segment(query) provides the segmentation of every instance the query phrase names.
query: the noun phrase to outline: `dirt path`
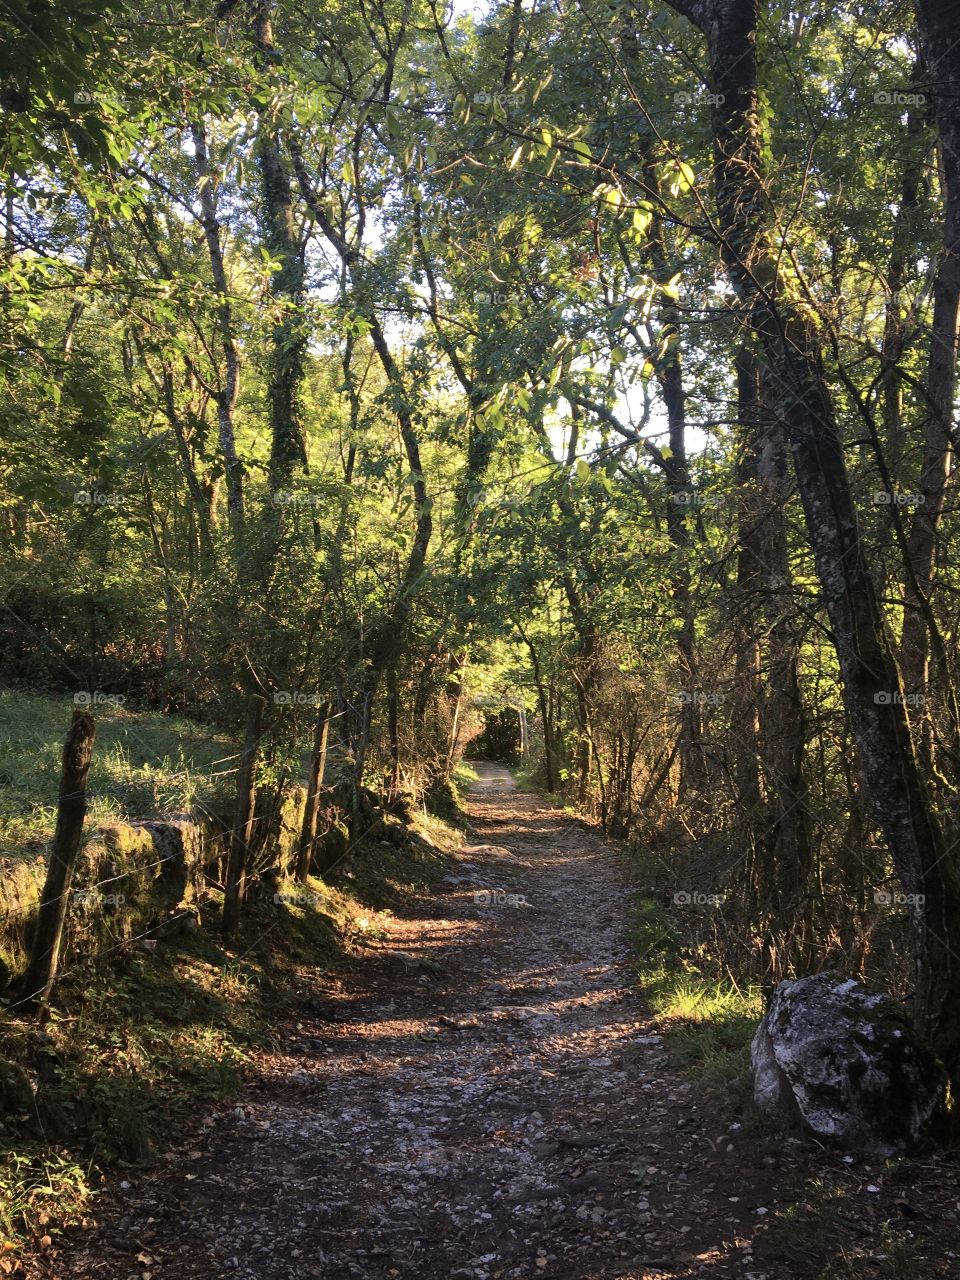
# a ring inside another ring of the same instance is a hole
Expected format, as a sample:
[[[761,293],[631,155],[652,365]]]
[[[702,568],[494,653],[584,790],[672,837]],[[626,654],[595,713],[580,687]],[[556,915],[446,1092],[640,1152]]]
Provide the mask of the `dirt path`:
[[[671,1071],[632,988],[627,940],[630,890],[620,858],[580,822],[515,789],[507,770],[485,765],[470,806],[477,834],[435,895],[417,900],[375,959],[363,962],[366,989],[346,989],[322,1012],[301,1020],[239,1107],[221,1110],[169,1163],[105,1198],[98,1229],[79,1238],[44,1275],[119,1280],[265,1280],[542,1277],[601,1280],[704,1276],[779,1280],[790,1273],[753,1264],[749,1245],[771,1171],[739,1150],[736,1133],[720,1133]]]

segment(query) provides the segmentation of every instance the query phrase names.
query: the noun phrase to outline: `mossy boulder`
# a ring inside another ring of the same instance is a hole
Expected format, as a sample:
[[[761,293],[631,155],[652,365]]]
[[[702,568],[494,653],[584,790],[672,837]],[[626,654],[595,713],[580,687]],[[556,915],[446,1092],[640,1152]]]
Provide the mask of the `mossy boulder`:
[[[5,988],[14,972],[23,966],[35,922],[41,892],[46,875],[46,865],[41,857],[33,861],[10,859],[0,859],[0,991]]]
[[[99,944],[110,939],[123,940],[138,936],[163,922],[178,906],[194,898],[196,878],[202,865],[205,841],[203,825],[190,814],[180,813],[161,821],[107,824],[97,830],[85,846],[72,891],[71,931],[78,943],[90,938]]]
[[[911,1028],[901,1008],[887,995],[870,991],[854,980],[822,974],[779,984],[755,1035],[751,1053],[755,1100],[762,1110],[797,1128],[802,1128],[844,1150],[888,1156],[920,1149],[937,1135],[944,1122],[947,1091],[946,1074]]]
[[[233,799],[225,794],[210,798],[194,810],[154,820],[105,822],[88,833],[73,875],[67,921],[67,950],[81,954],[102,950],[149,933],[196,927],[198,901],[205,881],[222,879],[224,856],[233,819]],[[47,869],[44,858],[34,861],[0,859],[0,991],[25,966]],[[279,805],[274,797],[264,798],[263,829],[268,849],[279,865],[287,865],[299,844],[307,788],[296,784],[286,787]],[[334,845],[344,831],[334,824]],[[335,861],[344,845],[330,853]]]
[[[276,839],[278,861],[281,866],[286,866],[294,859],[300,843],[307,795],[307,787],[300,785],[293,785],[285,791],[278,816]]]
[[[342,866],[350,846],[349,832],[345,823],[338,817],[331,816],[328,828],[318,839],[315,846],[316,851],[314,859],[316,874],[324,876],[338,866]]]
[[[0,1122],[34,1112],[34,1093],[32,1085],[21,1067],[0,1058]]]
[[[455,824],[463,821],[463,813],[457,792],[451,780],[443,775],[438,775],[432,779],[425,796],[426,805],[429,811],[444,820]]]

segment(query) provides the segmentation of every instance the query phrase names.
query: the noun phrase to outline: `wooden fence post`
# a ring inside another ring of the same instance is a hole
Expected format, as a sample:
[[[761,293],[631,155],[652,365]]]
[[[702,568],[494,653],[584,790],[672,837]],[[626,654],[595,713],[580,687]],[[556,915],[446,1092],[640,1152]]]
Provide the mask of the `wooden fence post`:
[[[56,825],[45,882],[41,896],[36,930],[33,940],[28,968],[18,988],[22,995],[16,1004],[28,1006],[47,1001],[55,980],[66,919],[72,878],[80,846],[86,807],[86,787],[95,736],[95,721],[88,712],[75,709],[64,746]]]
[[[324,778],[330,717],[330,704],[328,700],[321,705],[316,726],[314,743],[310,761],[306,802],[295,870],[295,876],[298,881],[304,881],[309,873],[316,834],[320,793]]]
[[[225,887],[222,922],[222,933],[225,938],[230,936],[238,923],[244,892],[249,849],[252,841],[256,793],[256,765],[259,742],[261,737],[263,712],[266,704],[264,698],[254,694],[248,701],[244,739],[238,772],[237,799]]]

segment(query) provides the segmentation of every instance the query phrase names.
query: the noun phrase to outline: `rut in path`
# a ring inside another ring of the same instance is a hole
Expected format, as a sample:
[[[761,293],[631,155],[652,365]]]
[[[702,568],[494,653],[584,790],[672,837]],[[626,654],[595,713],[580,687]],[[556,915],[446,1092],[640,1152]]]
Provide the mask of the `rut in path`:
[[[751,1258],[751,1237],[766,1175],[740,1153],[735,1133],[718,1136],[686,1087],[669,1068],[632,985],[628,941],[630,885],[622,857],[577,820],[516,789],[507,770],[484,764],[469,807],[477,834],[435,893],[416,900],[375,959],[363,961],[365,988],[343,990],[328,1012],[297,1023],[280,1053],[267,1057],[240,1107],[220,1110],[166,1165],[105,1199],[98,1226],[48,1260],[43,1276],[168,1280],[267,1280],[548,1277],[588,1280],[770,1276]]]

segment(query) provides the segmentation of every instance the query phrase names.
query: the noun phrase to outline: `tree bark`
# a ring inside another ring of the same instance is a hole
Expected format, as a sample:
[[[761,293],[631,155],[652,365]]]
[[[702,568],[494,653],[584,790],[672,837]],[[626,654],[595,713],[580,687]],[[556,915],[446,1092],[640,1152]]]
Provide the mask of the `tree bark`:
[[[538,652],[532,639],[525,631],[518,619],[516,623],[518,633],[529,650],[536,688],[544,738],[544,761],[546,790],[552,794],[556,788],[555,765],[551,715]]]
[[[695,22],[707,39],[715,100],[713,125],[715,193],[722,254],[732,282],[749,310],[778,399],[778,410],[792,455],[811,545],[839,659],[845,703],[876,820],[884,836],[905,892],[924,897],[916,928],[916,1009],[919,1021],[955,1079],[960,1078],[960,876],[934,812],[918,766],[899,673],[864,552],[837,422],[822,363],[819,336],[807,312],[792,302],[778,278],[781,260],[769,240],[756,54],[757,0],[671,0],[672,6]]]
[[[271,444],[268,479],[272,495],[288,486],[297,466],[306,462],[300,400],[307,337],[302,314],[305,268],[304,257],[295,228],[291,185],[275,126],[263,119],[259,121],[255,150],[260,181],[263,233],[267,251],[281,265],[271,280],[271,291],[277,310],[272,330],[268,369],[268,393],[271,423]],[[270,0],[259,0],[254,23],[254,42],[264,62],[274,57]]]
[[[769,384],[764,388],[761,372],[761,424],[757,462],[758,494],[761,506],[760,515],[761,578],[766,652],[762,663],[765,668],[761,712],[761,755],[772,807],[769,838],[772,875],[770,904],[782,924],[803,925],[798,918],[811,869],[808,796],[804,767],[805,724],[800,682],[800,639],[795,625],[785,511],[788,490],[786,448],[782,427],[774,412],[778,388]]]
[[[219,439],[227,485],[228,516],[236,537],[239,533],[244,514],[243,475],[237,451],[234,416],[239,392],[239,354],[234,335],[232,311],[217,209],[217,201],[205,130],[201,122],[196,122],[191,130],[194,147],[202,225],[210,263],[214,289],[219,299],[217,314],[224,355],[224,368],[220,387],[216,395]]]
[[[260,695],[252,695],[248,701],[244,740],[238,772],[236,809],[225,886],[222,925],[223,936],[229,939],[238,924],[245,891],[245,883],[254,824],[256,792],[256,766],[265,701]]]
[[[330,702],[324,702],[318,714],[308,776],[308,786],[295,871],[297,881],[305,881],[310,872],[314,846],[316,838],[319,801],[324,779],[330,718]]]
[[[669,497],[666,522],[669,539],[676,550],[676,567],[673,573],[673,601],[680,624],[677,643],[680,686],[689,696],[680,704],[680,795],[702,791],[707,783],[703,743],[703,722],[702,707],[695,695],[700,686],[696,650],[696,621],[688,560],[690,545],[687,517],[693,495],[686,455],[686,400],[679,343],[669,347],[658,364],[658,375],[667,416],[669,453],[664,452],[663,470]],[[674,274],[667,264],[661,217],[655,214],[651,226],[651,257],[655,279],[663,286]],[[659,310],[664,333],[679,334],[681,315],[677,302],[664,294]],[[659,198],[659,183],[654,162],[644,170],[644,184],[654,197]]]
[[[751,343],[747,340],[738,348],[735,361],[738,441],[737,472],[737,513],[738,535],[737,578],[734,599],[735,688],[734,693],[735,757],[734,770],[741,809],[753,850],[762,849],[760,830],[762,824],[763,800],[759,749],[761,736],[762,666],[759,632],[758,602],[761,582],[761,553],[757,513],[758,493],[758,422],[760,414],[760,389],[759,366]]]
[[[88,712],[76,710],[64,745],[56,826],[27,970],[19,985],[16,1006],[27,1007],[47,1001],[56,977],[69,900],[71,883],[81,842],[83,824],[86,812],[86,787],[95,736],[95,721]]]
[[[929,614],[922,604],[930,601],[936,569],[937,541],[948,485],[953,468],[953,426],[956,379],[958,323],[960,316],[960,48],[956,39],[960,6],[941,0],[917,0],[917,18],[940,140],[940,173],[944,206],[943,245],[933,288],[933,313],[925,388],[926,409],[923,454],[915,512],[908,540],[908,568],[901,648],[904,682],[908,694],[926,695],[930,658]]]

